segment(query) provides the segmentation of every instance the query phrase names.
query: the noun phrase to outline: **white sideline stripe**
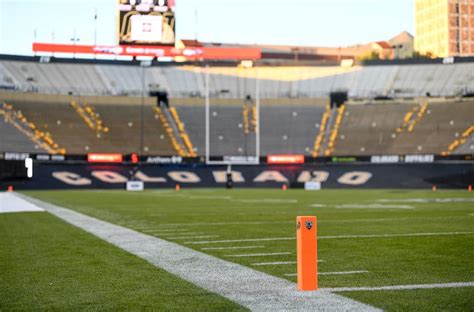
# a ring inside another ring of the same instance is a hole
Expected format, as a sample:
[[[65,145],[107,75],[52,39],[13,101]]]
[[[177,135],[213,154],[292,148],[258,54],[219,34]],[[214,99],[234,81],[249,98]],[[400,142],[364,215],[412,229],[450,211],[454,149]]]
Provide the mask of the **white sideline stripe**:
[[[281,261],[277,262],[267,262],[253,263],[250,265],[255,266],[265,266],[280,265],[295,264],[298,262],[294,261]],[[317,260],[318,263],[322,262],[326,262],[323,260]]]
[[[213,247],[201,248],[201,250],[226,250],[243,249],[249,249],[260,248],[264,248],[264,246],[241,246],[237,247],[233,246],[235,247]]]
[[[238,264],[226,261],[191,249],[168,241],[113,224],[67,209],[63,208],[21,195],[17,195],[43,208],[53,215],[96,236],[173,274],[208,291],[215,293],[239,304],[253,311],[312,311],[316,310],[333,311],[382,311],[366,304],[327,291],[307,292],[297,291],[296,285],[284,279],[269,275]]]
[[[318,239],[332,239],[355,238],[376,238],[395,237],[428,236],[440,236],[463,235],[467,235],[474,234],[474,232],[435,232],[431,233],[416,233],[394,234],[372,234],[350,235],[326,236],[318,236]],[[204,241],[196,241],[194,242],[190,241],[184,243],[193,244],[202,244],[225,243],[241,242],[262,241],[270,241],[293,240],[297,237],[284,237],[278,238],[274,238],[257,238],[253,239],[231,240],[226,240]]]
[[[285,255],[289,255],[292,253],[290,252],[277,252],[273,253],[263,253],[245,254],[227,255],[225,256],[228,257],[253,257],[268,256]]]
[[[474,287],[474,282],[454,282],[452,283],[425,284],[403,285],[390,286],[372,287],[352,287],[330,288],[323,288],[322,290],[333,292],[339,292],[362,291],[372,291],[395,290],[407,290],[424,289],[447,288]]]
[[[182,239],[189,239],[196,238],[194,239],[211,238],[216,238],[220,236],[216,235],[206,235],[204,236],[189,236],[183,237],[185,236],[177,237],[164,237],[167,239],[177,239],[175,240]]]
[[[29,212],[43,212],[45,209],[40,208],[21,198],[14,196],[13,193],[6,193],[0,192],[0,213],[6,213]]]
[[[360,270],[358,271],[348,271],[330,272],[319,272],[316,274],[321,275],[345,275],[358,274],[367,273],[370,271]],[[297,273],[289,273],[287,274],[283,274],[286,276],[297,276]]]

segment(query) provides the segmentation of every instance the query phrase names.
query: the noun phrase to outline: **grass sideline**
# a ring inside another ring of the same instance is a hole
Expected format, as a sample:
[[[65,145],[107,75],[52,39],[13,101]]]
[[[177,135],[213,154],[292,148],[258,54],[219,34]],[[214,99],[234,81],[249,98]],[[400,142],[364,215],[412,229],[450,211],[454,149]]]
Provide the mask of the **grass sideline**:
[[[285,275],[295,273],[295,241],[291,239],[295,234],[294,221],[297,215],[318,215],[318,237],[345,235],[474,232],[473,195],[465,191],[441,191],[437,192],[389,190],[326,190],[317,192],[266,190],[185,190],[178,192],[168,190],[146,191],[142,193],[130,193],[119,191],[77,191],[27,192],[27,194],[107,221],[125,226],[181,244],[226,260],[239,263],[296,282],[296,277]],[[320,287],[343,287],[376,286],[474,281],[474,269],[471,263],[474,258],[474,242],[472,234],[457,235],[319,239],[319,257],[325,261],[319,264],[320,272],[369,271],[361,274],[333,275],[320,275]],[[445,310],[470,311],[474,305],[474,287],[453,289],[356,292],[343,295],[389,310],[403,310],[409,307],[418,310]],[[286,240],[212,243],[213,241],[269,238],[273,237],[290,238]],[[255,266],[266,262],[288,262],[288,264]],[[261,256],[230,257],[240,254],[265,254]],[[239,249],[208,249],[229,247],[246,247]],[[456,203],[452,198],[460,199]]]
[[[0,311],[25,310],[76,310],[101,311],[105,310],[124,311],[144,310],[189,311],[245,311],[247,310],[226,299],[199,288],[105,242],[46,213],[20,213],[0,214],[0,300]]]

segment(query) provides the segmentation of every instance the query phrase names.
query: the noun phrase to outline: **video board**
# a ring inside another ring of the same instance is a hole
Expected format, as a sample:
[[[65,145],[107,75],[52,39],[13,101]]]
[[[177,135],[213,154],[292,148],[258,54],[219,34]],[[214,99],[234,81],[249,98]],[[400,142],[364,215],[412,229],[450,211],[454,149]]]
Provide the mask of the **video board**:
[[[119,0],[118,9],[118,27],[117,31],[118,43],[121,45],[174,45],[175,41],[175,0]]]

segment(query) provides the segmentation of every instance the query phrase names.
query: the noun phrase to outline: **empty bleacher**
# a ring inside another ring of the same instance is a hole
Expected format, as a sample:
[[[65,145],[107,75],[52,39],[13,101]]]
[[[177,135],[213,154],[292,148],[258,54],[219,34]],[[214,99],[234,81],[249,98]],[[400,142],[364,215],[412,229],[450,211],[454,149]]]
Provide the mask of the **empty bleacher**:
[[[35,143],[27,136],[19,131],[9,122],[4,117],[0,110],[0,151],[17,152],[30,152],[34,151],[39,153],[41,152],[45,152],[45,150]]]
[[[210,68],[210,94],[215,97],[239,99],[254,92],[258,78],[261,98],[311,98],[327,96],[331,91],[347,90],[352,98],[368,98],[380,95],[388,95],[398,97],[423,96],[428,93],[434,96],[452,96],[474,91],[474,63],[400,65],[354,66],[347,69],[338,66],[312,67],[260,67],[248,69],[233,67],[220,67]],[[145,93],[154,85],[166,90],[171,98],[183,98],[205,96],[205,78],[206,68],[199,66],[162,66],[142,67],[135,65],[44,63],[0,60],[0,84],[21,91],[33,91],[41,93],[88,95],[121,95],[140,96]]]
[[[347,105],[347,110],[336,143],[334,155],[347,155],[356,154],[360,155],[391,154],[433,153],[438,154],[445,150],[455,138],[460,137],[465,129],[472,125],[474,118],[474,101],[452,102],[429,102],[424,113],[421,118],[417,119],[416,124],[410,132],[407,127],[402,131],[397,131],[404,122],[404,118],[408,112],[413,111],[414,107],[419,109],[413,114],[418,115],[418,111],[422,109],[424,105],[417,102],[409,103],[391,103]]]
[[[28,125],[33,125],[35,130],[40,134],[47,134],[53,141],[50,147],[57,146],[56,151],[48,151],[54,153],[64,148],[67,154],[85,154],[89,152],[119,152],[125,154],[135,152],[142,154],[165,155],[176,155],[163,126],[153,110],[153,101],[148,100],[143,106],[137,101],[128,103],[128,98],[109,98],[105,97],[99,98],[94,102],[94,98],[89,98],[84,107],[94,115],[94,128],[86,123],[75,107],[71,105],[71,101],[84,104],[85,100],[81,98],[56,97],[38,96],[37,100],[33,97],[28,95],[16,97],[3,97],[0,93],[0,100],[8,105],[14,113],[27,119]],[[38,152],[38,150],[28,138],[23,138],[22,142],[29,142],[22,151]],[[10,133],[7,137],[18,138],[19,132],[14,135]],[[141,136],[143,126],[143,141]]]

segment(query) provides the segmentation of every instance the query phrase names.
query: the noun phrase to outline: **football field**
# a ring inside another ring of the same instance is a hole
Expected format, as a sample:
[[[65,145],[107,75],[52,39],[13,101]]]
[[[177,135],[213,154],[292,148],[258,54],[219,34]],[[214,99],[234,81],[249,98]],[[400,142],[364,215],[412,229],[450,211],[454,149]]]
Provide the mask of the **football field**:
[[[29,196],[114,224],[190,248],[198,252],[296,283],[295,216],[314,215],[318,218],[319,287],[383,310],[450,311],[472,311],[474,307],[474,194],[466,191],[344,190],[326,190],[315,192],[299,190],[242,189],[226,190],[214,189],[190,190],[184,189],[178,192],[171,190],[148,190],[144,192],[106,191],[58,191],[24,192]],[[0,296],[0,310],[21,309],[70,309],[81,306],[88,309],[131,309],[221,311],[246,309],[229,299],[205,290],[108,243],[45,212],[0,213],[0,272],[0,291],[8,296]]]

